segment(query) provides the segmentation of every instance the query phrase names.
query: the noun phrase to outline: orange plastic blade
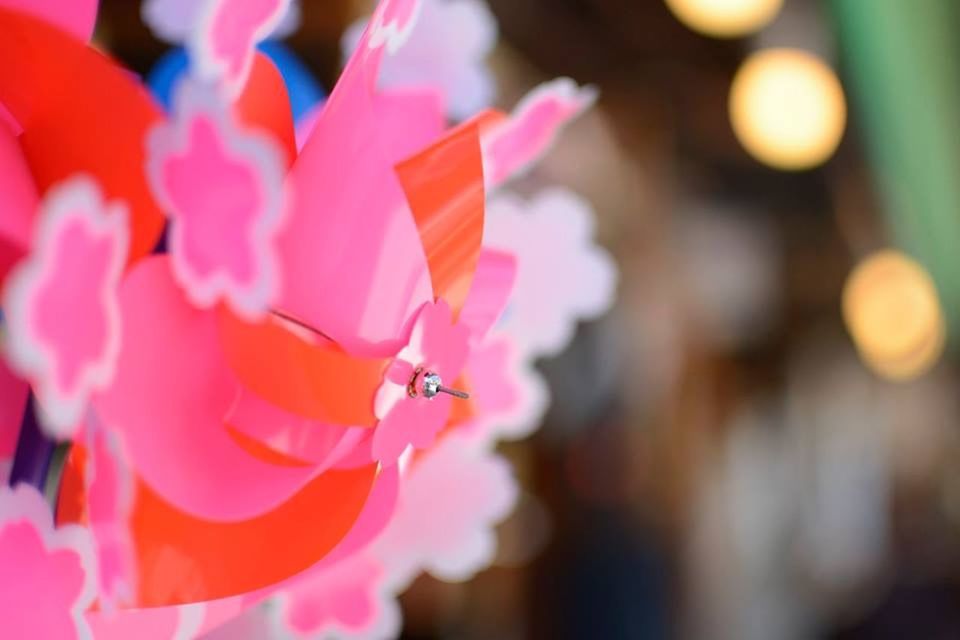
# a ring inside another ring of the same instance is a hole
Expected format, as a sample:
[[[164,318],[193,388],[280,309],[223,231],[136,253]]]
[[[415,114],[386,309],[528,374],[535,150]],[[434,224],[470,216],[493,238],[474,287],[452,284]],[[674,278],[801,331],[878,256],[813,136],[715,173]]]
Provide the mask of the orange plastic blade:
[[[329,342],[311,343],[274,320],[253,324],[243,321],[225,309],[220,314],[221,342],[231,368],[245,386],[260,397],[289,412],[326,423],[354,426],[372,426],[376,424],[373,408],[375,394],[383,380],[383,373],[390,360],[352,357]]]
[[[284,152],[287,168],[291,166],[296,157],[295,131],[292,111],[286,86],[280,73],[272,62],[262,53],[257,52],[247,83],[235,104],[236,115],[240,121],[246,125],[266,131],[278,142]]]
[[[137,562],[139,585],[137,602],[132,605],[138,608],[206,601],[254,591],[279,582],[306,569],[320,560],[347,534],[362,511],[377,473],[376,464],[355,469],[332,471],[323,474],[274,511],[254,519],[233,523],[214,523],[198,519],[177,510],[161,499],[142,482],[137,481],[131,524]],[[64,473],[58,511],[58,523],[85,522],[85,513],[83,489],[84,447],[74,446]]]
[[[457,317],[469,293],[480,253],[484,222],[485,195],[482,158],[479,138],[481,122],[491,115],[482,114],[476,118],[448,132],[438,141],[426,149],[397,165],[395,169],[416,221],[427,259],[435,297],[445,299]]]
[[[40,20],[14,11],[0,9],[0,101],[23,130],[20,140],[26,159],[41,194],[54,184],[79,172],[85,172],[96,178],[109,198],[121,198],[129,207],[131,233],[130,262],[150,252],[156,243],[164,223],[164,216],[150,193],[144,173],[145,133],[161,116],[160,110],[134,76],[103,55],[63,31]]]

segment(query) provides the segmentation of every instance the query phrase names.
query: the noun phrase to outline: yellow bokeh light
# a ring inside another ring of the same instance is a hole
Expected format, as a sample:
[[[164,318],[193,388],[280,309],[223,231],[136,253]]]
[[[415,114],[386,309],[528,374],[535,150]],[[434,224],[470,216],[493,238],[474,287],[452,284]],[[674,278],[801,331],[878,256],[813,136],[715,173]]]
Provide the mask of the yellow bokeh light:
[[[776,168],[788,170],[807,169],[821,164],[834,153],[842,137],[846,123],[847,112],[843,89],[833,70],[814,55],[796,49],[768,49],[751,55],[743,64],[734,78],[729,99],[730,118],[736,136],[749,153],[762,162]]]
[[[923,267],[908,257],[896,251],[886,250],[875,254],[856,267],[849,277],[843,292],[843,311],[845,322],[861,356],[868,366],[882,376],[895,380],[905,380],[917,377],[933,366],[941,357],[946,341],[946,326],[934,283]]]
[[[690,28],[703,34],[718,37],[738,37],[757,31],[768,23],[777,15],[783,4],[783,0],[666,0],[667,6],[680,21]]]

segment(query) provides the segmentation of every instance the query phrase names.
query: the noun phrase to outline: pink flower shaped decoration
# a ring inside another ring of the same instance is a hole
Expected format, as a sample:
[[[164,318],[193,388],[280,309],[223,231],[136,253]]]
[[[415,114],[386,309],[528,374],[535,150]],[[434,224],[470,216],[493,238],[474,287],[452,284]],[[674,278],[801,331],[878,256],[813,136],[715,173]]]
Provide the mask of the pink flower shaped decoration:
[[[508,461],[481,444],[452,433],[412,464],[401,484],[396,514],[381,537],[373,543],[372,552],[387,570],[388,585],[399,593],[406,588],[421,571],[427,571],[439,579],[457,582],[467,580],[492,562],[496,549],[496,536],[493,527],[508,516],[515,506],[518,496],[518,488]]]
[[[398,52],[384,60],[378,85],[384,88],[433,88],[442,91],[448,113],[456,120],[463,120],[491,104],[495,94],[495,82],[492,72],[484,62],[497,42],[497,26],[495,18],[483,0],[422,0],[422,9],[409,39]],[[344,34],[342,45],[345,60],[349,57],[358,45],[367,21],[363,19],[353,24]]]
[[[205,80],[221,80],[230,95],[235,95],[243,88],[252,66],[256,45],[270,35],[280,24],[289,9],[290,0],[200,0],[201,7],[198,11],[196,26],[190,33],[188,47],[198,75]]]
[[[472,348],[466,369],[467,377],[471,383],[477,414],[475,419],[461,428],[462,435],[492,445],[499,439],[516,440],[530,436],[539,425],[549,402],[549,390],[544,379],[510,336],[500,333],[487,338],[482,344]]]
[[[175,120],[157,126],[149,135],[147,169],[152,189],[170,218],[170,252],[174,274],[192,302],[201,307],[209,307],[225,299],[234,311],[247,319],[256,319],[267,312],[279,289],[278,260],[275,238],[281,227],[284,209],[284,167],[281,152],[270,138],[241,129],[210,87],[184,83],[176,97]]]
[[[394,638],[399,635],[402,617],[395,593],[387,587],[383,567],[368,552],[359,552],[336,564],[314,573],[292,593],[281,595],[272,611],[271,623],[277,637],[284,638],[379,639]]]
[[[554,355],[564,349],[572,338],[578,321],[597,317],[609,309],[614,300],[618,271],[610,255],[594,242],[594,213],[588,202],[568,190],[556,188],[544,191],[528,202],[514,196],[500,196],[488,204],[484,241],[487,246],[511,253],[517,258],[517,274],[514,295],[498,326],[499,330],[511,336],[523,353],[530,357]]]
[[[72,525],[54,529],[50,510],[41,495],[30,486],[21,484],[17,488],[0,488],[0,576],[0,615],[3,636],[10,638],[54,638],[67,640],[92,637],[83,613],[93,604],[95,596],[96,572],[91,544],[86,529]]]
[[[591,107],[596,102],[597,92],[593,87],[580,87],[571,79],[559,78],[543,84],[533,90],[518,104],[510,118],[493,128],[483,135],[484,169],[488,187],[497,186],[528,171],[549,151],[563,126]]]
[[[112,380],[120,346],[121,326],[117,289],[127,256],[129,240],[125,207],[117,202],[105,203],[96,183],[85,177],[77,177],[50,191],[41,207],[32,252],[10,275],[4,298],[8,330],[7,351],[12,368],[29,380],[34,388],[43,411],[42,423],[50,435],[59,438],[71,437],[92,393],[108,386]]]
[[[373,436],[372,452],[375,459],[387,464],[394,462],[409,444],[419,449],[429,446],[445,424],[451,410],[452,396],[437,392],[435,376],[439,376],[440,384],[450,385],[461,373],[468,357],[470,332],[467,327],[454,323],[449,305],[442,301],[425,304],[417,315],[409,342],[395,357],[375,398],[375,413],[379,420]]]

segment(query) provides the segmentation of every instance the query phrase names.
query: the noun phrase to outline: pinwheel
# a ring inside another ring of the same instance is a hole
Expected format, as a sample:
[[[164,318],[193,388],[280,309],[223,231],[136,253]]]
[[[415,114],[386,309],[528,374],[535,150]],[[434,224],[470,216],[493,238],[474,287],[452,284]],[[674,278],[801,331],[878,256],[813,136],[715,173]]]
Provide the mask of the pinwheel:
[[[208,0],[184,39],[192,49],[192,69],[176,85],[170,116],[162,114],[137,79],[76,37],[90,34],[87,22],[49,24],[50,15],[0,8],[0,59],[17,63],[0,65],[0,152],[8,210],[0,219],[6,363],[0,366],[4,402],[0,403],[0,454],[34,466],[31,482],[43,489],[51,447],[38,433],[18,433],[29,387],[36,398],[36,420],[45,436],[72,444],[58,486],[55,517],[41,514],[42,499],[35,489],[0,490],[0,560],[17,545],[32,545],[25,571],[46,576],[52,562],[77,566],[52,605],[71,614],[48,621],[100,637],[125,637],[137,625],[196,634],[277,593],[302,609],[301,594],[386,584],[378,593],[390,599],[422,569],[464,578],[490,559],[490,527],[507,514],[517,493],[503,461],[492,454],[492,415],[530,422],[544,402],[515,394],[530,372],[501,337],[487,338],[508,301],[518,269],[512,254],[483,245],[486,194],[526,169],[548,148],[559,128],[592,102],[592,93],[563,80],[536,90],[512,116],[489,110],[450,129],[437,91],[392,91],[378,86],[380,66],[411,35],[420,4],[414,0],[381,1],[300,150],[283,79],[255,46],[278,22],[288,3]],[[417,523],[456,486],[469,489],[466,474],[488,479],[486,496],[457,517],[464,525],[428,548],[417,547]]]

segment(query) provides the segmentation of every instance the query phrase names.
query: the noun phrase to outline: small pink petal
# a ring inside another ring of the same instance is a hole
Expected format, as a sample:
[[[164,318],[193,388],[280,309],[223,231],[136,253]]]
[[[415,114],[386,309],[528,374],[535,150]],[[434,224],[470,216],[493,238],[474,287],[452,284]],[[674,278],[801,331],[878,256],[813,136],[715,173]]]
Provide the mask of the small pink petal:
[[[476,272],[467,301],[459,316],[459,322],[469,328],[471,338],[475,341],[482,339],[494,325],[503,312],[511,295],[517,272],[517,262],[515,257],[510,253],[483,248],[480,255]]]
[[[591,106],[596,100],[596,91],[589,87],[580,87],[570,79],[560,78],[539,86],[532,91],[518,104],[511,118],[484,134],[482,142],[488,187],[495,187],[529,170],[552,146],[561,128]]]
[[[171,218],[170,249],[175,275],[194,303],[209,308],[224,298],[238,314],[254,320],[267,312],[279,290],[278,258],[275,238],[283,221],[284,199],[282,155],[275,142],[267,137],[240,129],[213,92],[195,85],[185,84],[177,95],[175,121],[158,125],[149,135],[147,168],[152,189]]]
[[[96,184],[86,177],[77,177],[50,191],[42,205],[32,252],[10,275],[4,295],[10,341],[9,354],[12,368],[32,382],[43,412],[41,421],[51,435],[60,438],[71,438],[92,392],[107,387],[112,380],[120,344],[121,323],[116,291],[126,259],[129,241],[125,208],[117,203],[105,203]]]
[[[398,459],[409,444],[419,449],[430,446],[445,424],[450,412],[452,400],[451,396],[442,394],[432,399],[422,398],[405,398],[396,404],[392,410],[378,424],[374,432],[372,452],[374,459],[387,465]]]
[[[243,87],[251,69],[256,45],[270,35],[281,22],[288,11],[291,0],[205,0],[197,20],[198,24],[188,42],[192,59],[200,77],[207,80],[222,79],[228,91],[234,96]]]
[[[92,637],[83,613],[92,605],[95,597],[96,568],[89,536],[83,528],[73,524],[55,529],[50,510],[41,495],[30,486],[22,484],[15,488],[0,488],[0,576],[0,618],[3,622],[3,636],[13,638],[53,638],[74,639]]]

